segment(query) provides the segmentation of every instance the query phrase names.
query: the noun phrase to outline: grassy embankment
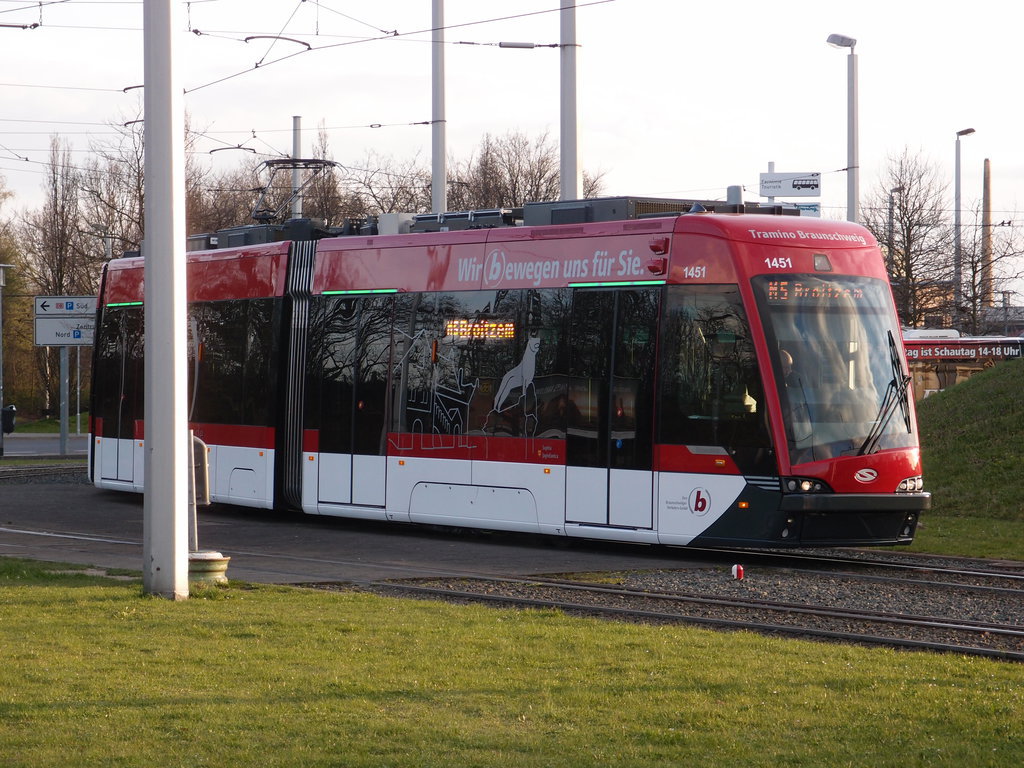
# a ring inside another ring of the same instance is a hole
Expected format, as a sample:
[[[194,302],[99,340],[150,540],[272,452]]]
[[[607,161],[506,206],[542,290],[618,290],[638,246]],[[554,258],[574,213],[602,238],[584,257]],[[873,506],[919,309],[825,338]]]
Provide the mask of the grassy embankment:
[[[49,572],[50,565],[0,558],[0,648],[0,763],[9,768],[44,766],[394,766],[504,766],[527,767],[735,765],[748,766],[929,766],[1017,766],[1024,756],[1024,665],[791,640],[670,626],[647,626],[569,617],[550,610],[515,611],[301,589],[239,585],[204,589],[185,603],[142,597],[138,583]]]
[[[933,496],[933,508],[925,513],[912,551],[1024,560],[1024,395],[1021,390],[1024,379],[1024,359],[1003,363],[918,403],[925,485]]]

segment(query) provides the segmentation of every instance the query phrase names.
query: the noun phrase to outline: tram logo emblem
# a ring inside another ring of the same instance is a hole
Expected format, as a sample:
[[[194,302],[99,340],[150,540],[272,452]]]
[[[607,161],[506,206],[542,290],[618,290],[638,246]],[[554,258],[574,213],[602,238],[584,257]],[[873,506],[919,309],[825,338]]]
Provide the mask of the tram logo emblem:
[[[704,516],[708,511],[710,507],[710,492],[705,488],[695,488],[690,494],[688,498],[688,503],[691,513],[697,516]]]
[[[501,282],[505,271],[506,263],[506,257],[504,252],[499,249],[495,249],[488,254],[485,265],[484,280],[485,285],[490,288],[497,287]]]
[[[878,474],[876,470],[868,468],[864,468],[857,471],[854,476],[855,480],[861,483],[866,484],[874,482],[877,478]]]

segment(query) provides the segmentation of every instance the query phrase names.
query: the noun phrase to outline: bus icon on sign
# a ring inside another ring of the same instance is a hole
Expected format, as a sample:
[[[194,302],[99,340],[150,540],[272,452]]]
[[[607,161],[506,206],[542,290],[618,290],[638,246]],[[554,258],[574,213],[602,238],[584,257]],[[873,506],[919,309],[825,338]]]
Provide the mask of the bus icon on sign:
[[[792,184],[794,189],[818,189],[819,185],[819,182],[817,178],[799,178],[793,180]]]

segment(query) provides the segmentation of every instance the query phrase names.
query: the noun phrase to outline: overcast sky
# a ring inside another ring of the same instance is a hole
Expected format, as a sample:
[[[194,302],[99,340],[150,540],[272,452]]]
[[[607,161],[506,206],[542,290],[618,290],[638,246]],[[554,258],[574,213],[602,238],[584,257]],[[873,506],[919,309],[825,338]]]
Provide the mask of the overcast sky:
[[[845,219],[847,146],[847,52],[825,44],[830,32],[856,37],[859,63],[861,197],[876,187],[889,157],[908,149],[935,164],[948,177],[950,210],[956,131],[970,127],[978,131],[962,141],[963,208],[980,203],[983,159],[993,163],[994,220],[1012,219],[1024,227],[1024,161],[1020,142],[1017,37],[1024,15],[1017,4],[982,0],[967,4],[908,2],[776,2],[684,3],[671,0],[580,0],[577,10],[580,166],[603,174],[607,194],[723,198],[728,184],[744,185],[747,199],[757,200],[759,175],[774,160],[777,172],[821,172],[823,216]],[[431,162],[431,120],[430,0],[308,0],[195,0],[184,5],[177,60],[192,127],[207,134],[197,148],[205,162],[238,162],[243,153],[208,150],[241,144],[273,158],[290,153],[292,115],[302,116],[307,155],[319,126],[326,126],[335,160],[358,167],[370,152]],[[84,159],[90,142],[112,137],[107,123],[134,120],[141,110],[142,58],[142,2],[135,0],[77,0],[36,4],[24,0],[0,0],[0,173],[17,197],[5,212],[39,205],[50,136],[57,132],[73,143],[75,161]],[[467,158],[486,133],[559,134],[559,51],[555,48],[515,50],[496,48],[497,41],[559,42],[558,0],[450,0],[445,4],[448,154]]]

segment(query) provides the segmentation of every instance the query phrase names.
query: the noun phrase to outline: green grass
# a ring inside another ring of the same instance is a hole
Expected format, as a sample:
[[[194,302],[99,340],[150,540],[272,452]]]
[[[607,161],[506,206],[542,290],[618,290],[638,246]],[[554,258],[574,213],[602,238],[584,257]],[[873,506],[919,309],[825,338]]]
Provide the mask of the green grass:
[[[15,433],[34,434],[60,434],[60,418],[48,417],[32,420],[23,419],[19,417],[16,421],[15,428]],[[89,422],[89,412],[81,412],[80,417],[80,422],[83,433],[88,432]],[[70,413],[68,420],[68,429],[73,434],[76,427],[76,414]]]
[[[92,576],[51,573],[65,568],[0,558],[0,649],[0,762],[5,766],[411,766],[717,766],[1013,766],[1024,757],[1024,664],[776,639],[671,626],[644,626],[566,616],[554,611],[515,611],[279,587],[206,587],[193,600],[176,602],[141,596],[139,583],[115,583]]]
[[[912,550],[985,557],[1021,559],[1024,555],[1024,399],[1021,395],[1021,382],[1024,377],[1024,359],[1000,364],[957,385],[927,398],[917,405],[926,488],[932,493],[932,509],[925,513]]]
[[[19,466],[38,466],[42,465],[52,467],[75,466],[80,465],[84,467],[87,462],[85,458],[61,457],[48,457],[38,456],[13,458],[9,456],[4,456],[0,461],[0,467],[5,468],[9,468]]]

